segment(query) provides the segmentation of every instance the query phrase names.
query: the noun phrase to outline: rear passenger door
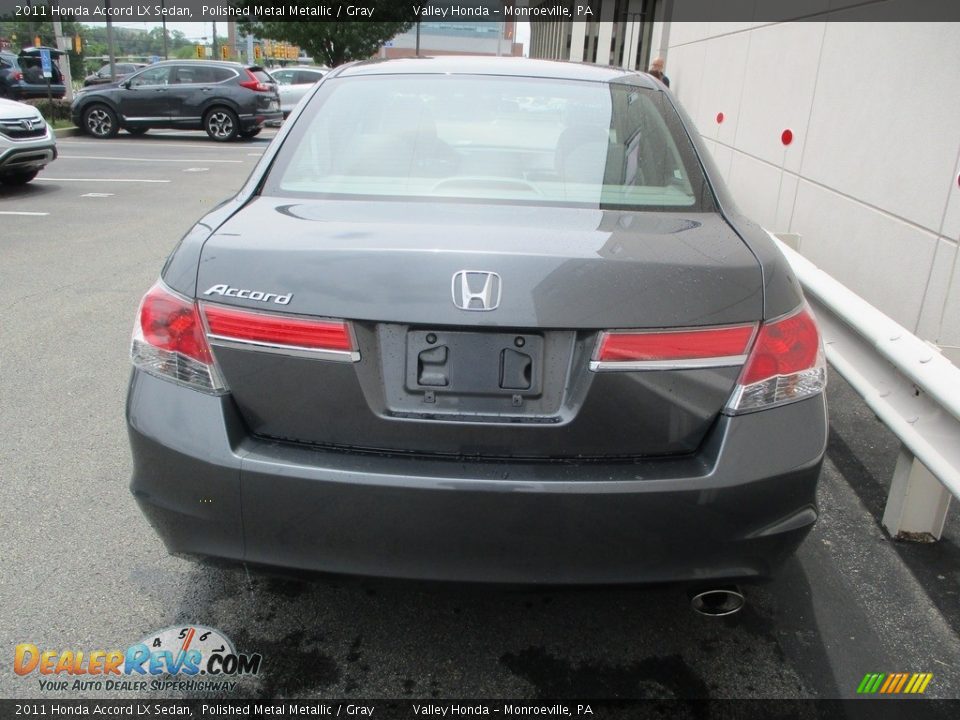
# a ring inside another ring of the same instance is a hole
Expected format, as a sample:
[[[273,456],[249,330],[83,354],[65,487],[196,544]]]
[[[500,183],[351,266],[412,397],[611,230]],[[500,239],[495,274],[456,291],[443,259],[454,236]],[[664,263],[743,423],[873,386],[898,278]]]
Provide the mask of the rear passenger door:
[[[175,66],[173,88],[173,110],[172,115],[174,122],[185,124],[194,124],[202,120],[203,115],[207,108],[224,95],[222,83],[237,75],[231,68],[203,65],[184,64]]]

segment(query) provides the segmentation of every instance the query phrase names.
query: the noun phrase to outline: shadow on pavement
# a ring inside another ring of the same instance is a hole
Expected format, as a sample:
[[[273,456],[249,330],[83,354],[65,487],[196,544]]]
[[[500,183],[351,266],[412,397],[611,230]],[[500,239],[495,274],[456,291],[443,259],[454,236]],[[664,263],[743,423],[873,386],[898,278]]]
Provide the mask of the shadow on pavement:
[[[327,697],[496,698],[638,698],[835,697],[840,693],[828,677],[815,690],[807,685],[801,663],[821,669],[829,667],[817,633],[804,626],[802,657],[796,657],[795,624],[813,619],[806,573],[800,563],[791,559],[777,582],[745,588],[749,603],[739,615],[723,619],[702,617],[691,611],[683,587],[558,589],[541,590],[299,575],[250,574],[241,566],[196,566],[184,585],[190,588],[171,623],[198,623],[218,628],[232,638],[239,652],[260,652],[265,660],[260,677],[246,679],[231,697]]]

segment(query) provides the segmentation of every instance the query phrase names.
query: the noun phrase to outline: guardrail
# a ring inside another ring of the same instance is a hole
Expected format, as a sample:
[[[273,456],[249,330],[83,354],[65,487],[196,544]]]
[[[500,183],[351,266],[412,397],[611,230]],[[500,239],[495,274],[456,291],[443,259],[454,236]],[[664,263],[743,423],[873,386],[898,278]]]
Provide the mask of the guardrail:
[[[918,338],[771,234],[792,266],[820,323],[827,358],[833,369],[839,372],[902,443],[881,522],[895,539],[930,541],[940,539],[952,495],[960,498],[960,370],[942,355],[937,348]]]

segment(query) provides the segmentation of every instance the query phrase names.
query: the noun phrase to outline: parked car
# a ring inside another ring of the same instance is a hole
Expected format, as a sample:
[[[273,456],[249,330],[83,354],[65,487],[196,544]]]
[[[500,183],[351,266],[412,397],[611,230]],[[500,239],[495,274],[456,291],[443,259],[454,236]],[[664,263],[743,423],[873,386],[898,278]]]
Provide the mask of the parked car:
[[[320,81],[330,68],[314,66],[290,66],[269,71],[271,76],[278,84],[281,111],[286,118],[301,99],[315,83]]]
[[[149,67],[144,63],[114,63],[116,79],[111,79],[111,68],[109,63],[102,67],[96,72],[89,75],[84,79],[84,86],[88,86],[105,84],[120,80],[142,68]]]
[[[252,137],[259,133],[265,123],[282,119],[276,85],[263,68],[234,62],[181,60],[161,62],[151,65],[121,81],[78,91],[71,108],[74,123],[88,134],[98,138],[113,138],[121,128],[132,134],[142,134],[153,128],[204,129],[213,140],[222,141]]]
[[[66,92],[63,77],[56,63],[52,62],[49,88],[42,71],[40,52],[43,49],[49,50],[53,59],[62,56],[63,52],[54,48],[39,48],[31,47],[22,49],[19,54],[5,51],[0,52],[0,97],[17,100],[35,98],[63,98]]]
[[[707,584],[721,608],[733,592],[720,584],[769,576],[805,537],[818,517],[816,489],[826,444],[825,363],[816,323],[789,266],[765,231],[738,212],[693,123],[671,95],[645,74],[611,68],[517,58],[438,57],[362,62],[333,69],[273,142],[238,195],[202,218],[184,237],[140,305],[133,336],[127,419],[134,464],[131,490],[170,551],[330,572],[426,579],[556,584],[674,582]],[[465,120],[459,110],[467,98],[490,111]]]
[[[57,151],[54,131],[46,122],[37,108],[23,103],[0,98],[0,185],[23,185],[34,179],[40,170],[56,158]]]

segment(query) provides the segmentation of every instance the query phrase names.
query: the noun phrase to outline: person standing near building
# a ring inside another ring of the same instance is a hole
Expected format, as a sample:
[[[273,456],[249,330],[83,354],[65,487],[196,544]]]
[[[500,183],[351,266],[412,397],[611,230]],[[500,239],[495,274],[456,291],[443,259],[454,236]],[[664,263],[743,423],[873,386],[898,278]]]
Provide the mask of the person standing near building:
[[[648,73],[649,74],[655,77],[668,87],[671,85],[668,77],[664,73],[665,60],[661,57],[656,57],[651,63]]]

